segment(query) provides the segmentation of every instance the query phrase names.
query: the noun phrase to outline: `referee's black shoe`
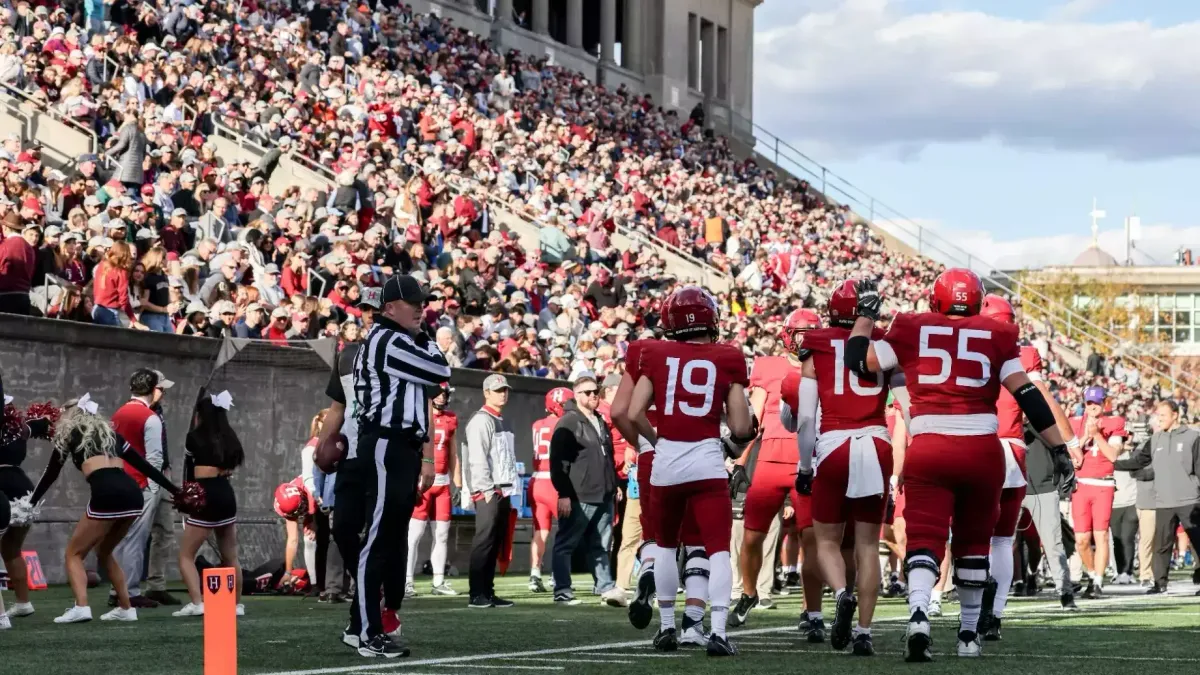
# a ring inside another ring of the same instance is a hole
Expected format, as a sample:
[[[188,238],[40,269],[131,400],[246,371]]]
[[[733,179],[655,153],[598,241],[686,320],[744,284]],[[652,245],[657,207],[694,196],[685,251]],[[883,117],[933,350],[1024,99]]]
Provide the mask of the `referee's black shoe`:
[[[384,634],[379,634],[370,639],[364,644],[360,644],[358,648],[358,653],[362,656],[370,658],[380,657],[389,658],[407,657],[410,653],[409,648],[403,644],[393,641],[393,639]]]

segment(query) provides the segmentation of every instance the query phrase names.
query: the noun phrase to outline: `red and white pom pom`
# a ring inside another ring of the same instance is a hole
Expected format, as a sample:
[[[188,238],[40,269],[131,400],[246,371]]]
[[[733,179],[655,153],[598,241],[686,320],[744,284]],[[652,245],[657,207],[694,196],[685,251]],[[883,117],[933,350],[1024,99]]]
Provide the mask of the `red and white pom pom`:
[[[0,422],[0,447],[5,446],[23,439],[27,437],[28,431],[25,422],[25,418],[23,413],[10,403],[4,406],[3,411],[3,418]]]
[[[203,509],[206,504],[206,492],[203,486],[199,482],[190,481],[184,482],[179,493],[174,496],[174,505],[177,510],[186,514],[194,514]]]
[[[43,419],[48,422],[48,429],[44,437],[40,434],[30,434],[35,438],[43,438],[48,441],[54,438],[55,426],[62,413],[62,410],[48,401],[43,403],[35,403],[30,405],[25,412],[26,421],[30,421]]]

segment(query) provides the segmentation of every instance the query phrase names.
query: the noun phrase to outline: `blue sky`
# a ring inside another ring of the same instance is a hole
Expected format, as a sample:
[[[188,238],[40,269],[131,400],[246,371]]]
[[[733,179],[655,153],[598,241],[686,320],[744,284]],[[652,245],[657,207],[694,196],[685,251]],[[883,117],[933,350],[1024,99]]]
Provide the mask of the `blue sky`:
[[[1200,226],[1194,181],[1200,172],[1200,4],[1191,0],[1076,0],[1069,2],[1021,0],[767,0],[756,12],[755,121],[880,200],[991,262],[1006,268],[1070,262],[1091,240],[1089,213],[1094,196],[1109,216],[1101,222],[1100,246],[1120,259],[1124,257],[1123,218],[1137,214],[1144,226],[1135,261],[1170,264],[1175,248],[1184,244],[1200,251]]]

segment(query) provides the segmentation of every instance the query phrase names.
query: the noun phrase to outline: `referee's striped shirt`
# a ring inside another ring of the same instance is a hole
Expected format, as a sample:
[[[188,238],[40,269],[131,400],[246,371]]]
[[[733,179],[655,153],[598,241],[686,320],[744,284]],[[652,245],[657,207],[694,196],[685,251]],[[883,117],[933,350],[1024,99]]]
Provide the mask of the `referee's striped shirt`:
[[[418,437],[428,432],[426,387],[439,385],[449,381],[451,370],[444,356],[432,340],[424,340],[425,346],[421,346],[398,324],[378,314],[355,359],[353,384],[360,430],[380,428],[414,432]]]

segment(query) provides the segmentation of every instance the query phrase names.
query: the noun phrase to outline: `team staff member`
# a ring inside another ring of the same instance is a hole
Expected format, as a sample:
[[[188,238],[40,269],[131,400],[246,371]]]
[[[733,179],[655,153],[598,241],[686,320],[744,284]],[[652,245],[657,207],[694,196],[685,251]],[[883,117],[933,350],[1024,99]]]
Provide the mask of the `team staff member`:
[[[159,494],[159,500],[151,526],[145,597],[162,605],[181,605],[181,601],[166,592],[166,568],[176,541],[174,527],[176,511],[169,495]],[[158,415],[162,429],[162,443],[163,453],[162,473],[170,479],[170,468],[167,431],[165,427],[165,416],[161,396],[159,401],[150,407]],[[162,372],[155,370],[163,396],[175,384],[164,376]]]
[[[1070,495],[1075,486],[1075,478],[1064,481],[1056,476],[1051,451],[1027,422],[1024,427],[1026,449],[1026,494],[1022,502],[1023,509],[1028,511],[1045,553],[1062,608],[1067,611],[1078,611],[1074,596],[1068,559],[1065,551],[1059,505],[1060,499]]]
[[[387,598],[388,609],[399,610],[403,597],[403,577],[407,553],[407,529],[419,491],[431,487],[435,474],[431,422],[432,412],[426,389],[449,381],[450,369],[443,354],[421,329],[427,294],[415,278],[401,274],[386,281],[381,294],[381,309],[356,356],[352,377],[359,453],[370,461],[367,478],[378,486],[373,502],[361,505],[371,510],[366,525],[367,536],[359,554],[356,576],[356,593],[351,609],[359,613],[359,655],[390,658],[408,655],[409,650],[385,633],[382,622],[381,593],[385,580],[389,580]],[[319,449],[326,450],[329,438],[340,431],[340,422],[331,411]],[[321,469],[332,469],[334,463],[322,456]]]
[[[504,375],[492,374],[485,379],[483,385],[484,406],[469,419],[465,432],[466,447],[461,470],[465,497],[472,502],[475,512],[475,531],[470,559],[468,608],[506,608],[514,606],[512,602],[494,595],[494,580],[498,555],[506,535],[511,509],[510,497],[514,494],[519,478],[516,467],[514,434],[508,421],[503,418],[502,411],[508,401],[510,387]]]
[[[164,455],[162,421],[152,408],[161,400],[165,388],[156,370],[138,369],[130,378],[131,399],[113,414],[112,423],[117,433],[122,437],[157,470],[161,471]],[[159,486],[151,481],[140,471],[127,464],[123,468],[136,481],[143,492],[143,510],[113,552],[123,571],[129,592],[131,605],[136,608],[156,608],[159,603],[141,595],[140,583],[147,546],[159,503]],[[109,606],[117,606],[117,595],[114,587],[109,596]]]
[[[1156,409],[1159,430],[1129,458],[1119,460],[1113,465],[1117,470],[1128,471],[1152,467],[1154,471],[1154,485],[1156,500],[1155,527],[1155,549],[1153,561],[1155,584],[1147,593],[1162,593],[1166,591],[1171,558],[1176,541],[1176,526],[1182,526],[1195,550],[1200,551],[1200,431],[1179,425],[1179,406],[1173,399],[1160,401]]]
[[[1071,420],[1072,431],[1081,442],[1083,460],[1077,471],[1079,487],[1072,497],[1072,516],[1076,539],[1076,549],[1090,580],[1082,597],[1092,598],[1101,596],[1109,555],[1109,531],[1115,491],[1113,463],[1121,453],[1125,434],[1125,422],[1123,418],[1103,415],[1107,393],[1103,387],[1091,386],[1084,391],[1085,415]]]

